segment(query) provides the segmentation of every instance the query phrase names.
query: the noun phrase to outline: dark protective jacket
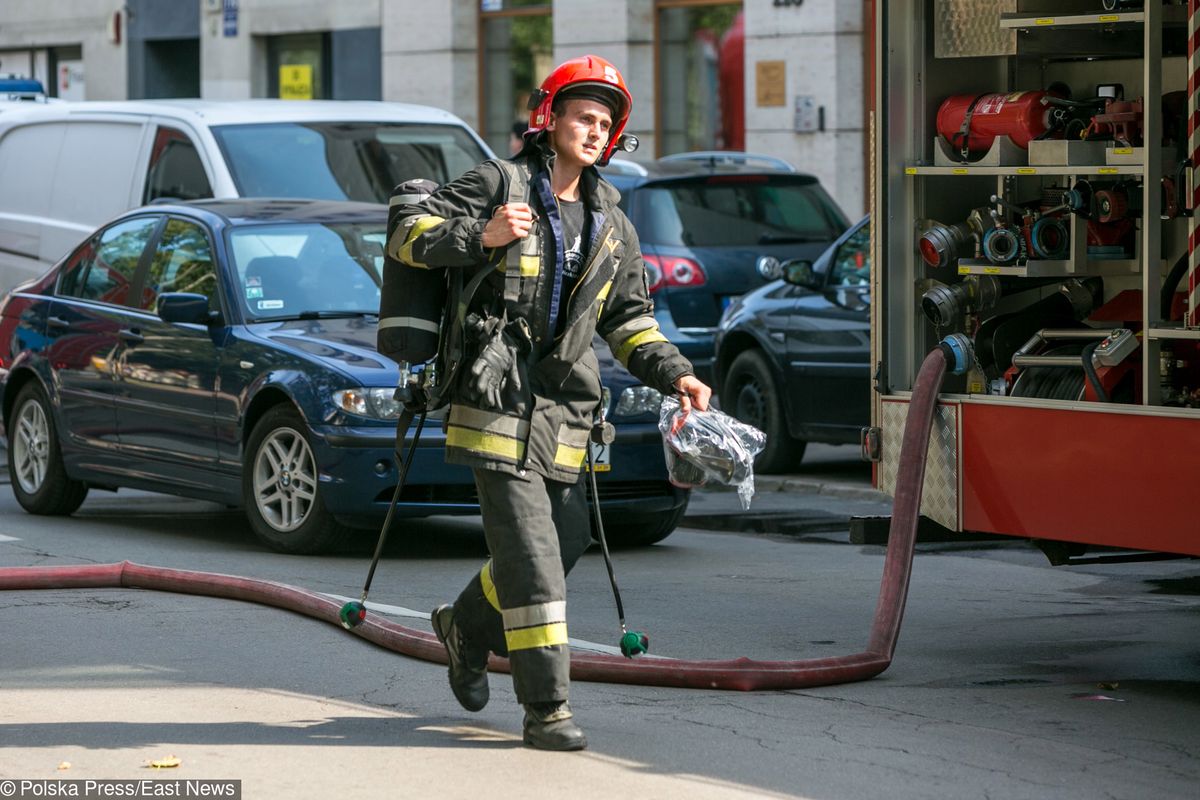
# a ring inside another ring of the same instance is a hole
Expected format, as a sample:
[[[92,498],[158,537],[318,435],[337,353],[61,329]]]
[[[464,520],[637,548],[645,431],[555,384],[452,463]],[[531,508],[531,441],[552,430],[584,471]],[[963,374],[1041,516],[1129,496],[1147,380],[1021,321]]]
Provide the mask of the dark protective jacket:
[[[504,316],[509,330],[528,331],[528,350],[519,356],[520,387],[510,380],[503,391],[503,410],[481,408],[456,384],[449,387],[450,407],[445,422],[447,462],[523,475],[526,469],[557,481],[576,482],[585,462],[590,430],[601,400],[599,366],[591,343],[596,332],[604,337],[618,360],[640,381],[668,395],[679,376],[692,373],[692,366],[657,328],[637,237],[631,222],[616,205],[620,194],[591,167],[584,170],[580,186],[590,218],[590,239],[581,276],[571,292],[562,291],[558,265],[562,263],[561,224],[548,177],[554,155],[533,144],[506,169],[487,161],[445,186],[422,202],[400,208],[397,229],[388,241],[389,256],[418,268],[462,268],[468,278],[482,268],[489,271],[471,300],[470,309],[481,316]],[[526,185],[513,184],[539,216],[532,233],[507,248],[484,250],[481,234],[496,207],[508,201],[510,187],[507,172]],[[565,307],[566,323],[556,337],[552,305]],[[476,352],[468,345],[457,382],[463,383]]]

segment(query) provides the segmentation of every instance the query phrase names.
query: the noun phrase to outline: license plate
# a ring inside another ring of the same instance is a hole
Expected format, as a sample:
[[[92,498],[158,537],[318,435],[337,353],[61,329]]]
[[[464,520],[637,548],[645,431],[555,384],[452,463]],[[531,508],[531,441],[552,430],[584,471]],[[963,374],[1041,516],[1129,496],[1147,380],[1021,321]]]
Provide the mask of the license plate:
[[[589,445],[591,449],[592,460],[594,464],[596,473],[611,471],[611,445],[599,444],[592,441]]]

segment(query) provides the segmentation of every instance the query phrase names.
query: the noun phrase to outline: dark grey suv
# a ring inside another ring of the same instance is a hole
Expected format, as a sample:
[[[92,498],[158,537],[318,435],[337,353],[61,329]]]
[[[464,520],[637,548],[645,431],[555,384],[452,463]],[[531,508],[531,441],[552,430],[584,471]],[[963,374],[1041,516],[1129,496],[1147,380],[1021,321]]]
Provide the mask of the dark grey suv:
[[[796,258],[816,259],[849,225],[844,215],[814,176],[800,173],[781,160],[747,153],[681,153],[644,165],[615,160],[602,173],[622,194],[621,204],[637,230],[647,268],[647,276],[661,330],[693,362],[700,378],[712,383],[713,336],[723,310],[738,297],[777,276],[778,261]]]
[[[804,259],[784,263],[784,278],[763,286],[731,304],[721,320],[715,339],[716,390],[722,410],[767,432],[767,446],[755,461],[760,472],[785,472],[801,463],[807,442],[857,443],[861,428],[869,424],[870,404],[869,371],[870,352],[869,295],[870,218],[864,218],[837,240],[813,264]]]

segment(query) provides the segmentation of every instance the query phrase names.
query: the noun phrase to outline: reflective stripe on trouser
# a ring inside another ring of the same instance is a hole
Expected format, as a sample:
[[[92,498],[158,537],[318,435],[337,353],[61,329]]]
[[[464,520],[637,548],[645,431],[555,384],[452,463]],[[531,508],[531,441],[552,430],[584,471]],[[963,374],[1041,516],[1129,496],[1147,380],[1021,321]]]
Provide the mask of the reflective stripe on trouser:
[[[569,648],[566,642],[565,609],[565,576],[592,541],[584,483],[570,484],[547,480],[531,472],[524,478],[489,470],[475,469],[474,474],[484,521],[485,535],[492,557],[468,584],[455,603],[456,617],[468,639],[481,643],[500,655],[508,655],[518,703],[566,700],[569,682]],[[489,603],[488,593],[507,612],[503,614]]]

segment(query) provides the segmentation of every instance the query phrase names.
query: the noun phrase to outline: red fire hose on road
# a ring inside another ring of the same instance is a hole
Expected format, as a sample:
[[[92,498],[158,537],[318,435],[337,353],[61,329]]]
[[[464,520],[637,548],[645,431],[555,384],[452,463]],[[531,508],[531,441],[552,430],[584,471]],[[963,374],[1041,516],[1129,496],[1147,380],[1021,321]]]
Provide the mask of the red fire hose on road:
[[[750,691],[806,688],[868,679],[881,673],[890,665],[898,637],[909,585],[929,437],[937,396],[952,352],[940,346],[926,357],[914,385],[905,427],[887,551],[875,615],[866,651],[849,656],[790,661],[758,661],[746,658],[723,660],[688,660],[661,658],[632,660],[603,654],[572,653],[570,678],[577,680],[644,685]],[[0,568],[0,590],[95,588],[135,588],[193,594],[253,602],[290,610],[340,626],[341,602],[307,590],[270,581],[122,562],[110,565]],[[424,660],[446,663],[445,650],[432,633],[419,632],[371,615],[352,632],[387,649]],[[507,672],[507,660],[493,656],[489,668]]]

